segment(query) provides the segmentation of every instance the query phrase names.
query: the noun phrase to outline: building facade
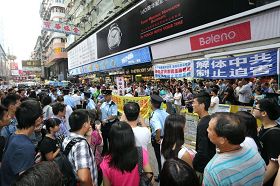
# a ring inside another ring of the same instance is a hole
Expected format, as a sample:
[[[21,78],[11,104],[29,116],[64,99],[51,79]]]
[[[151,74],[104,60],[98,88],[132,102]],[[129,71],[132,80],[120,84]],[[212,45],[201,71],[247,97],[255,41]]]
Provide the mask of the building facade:
[[[3,48],[2,47],[0,43],[0,82],[3,81],[8,81],[10,76],[10,65],[6,54]]]
[[[60,33],[42,30],[41,32],[41,36],[39,36],[35,47],[34,48],[34,59],[40,59],[44,66],[42,70],[43,77],[47,79],[66,80],[68,71],[67,62],[67,52],[65,51],[66,37],[65,33]],[[43,0],[40,9],[40,14],[42,21],[52,21],[65,22],[65,8],[64,0]]]

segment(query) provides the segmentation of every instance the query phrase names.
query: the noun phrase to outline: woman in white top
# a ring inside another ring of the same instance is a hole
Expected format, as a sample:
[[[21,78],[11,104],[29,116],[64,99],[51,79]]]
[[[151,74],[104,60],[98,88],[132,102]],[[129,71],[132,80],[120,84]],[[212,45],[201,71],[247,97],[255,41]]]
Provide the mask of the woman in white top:
[[[261,145],[257,135],[257,123],[256,119],[251,113],[244,111],[240,111],[236,113],[239,118],[240,122],[246,126],[245,139],[241,145],[241,146],[249,148],[253,148],[254,150],[259,151]]]
[[[186,120],[184,116],[176,114],[172,115],[170,115],[166,118],[164,128],[164,135],[161,146],[161,161],[162,165],[164,164],[165,160],[172,158],[178,158],[183,160],[187,163],[192,167],[192,162],[195,155],[195,152],[184,145],[184,131]]]
[[[53,117],[54,115],[52,109],[52,107],[50,105],[52,101],[52,100],[50,96],[47,95],[42,98],[43,116],[43,120],[46,120]]]
[[[218,89],[214,87],[213,89],[212,87],[211,93],[212,97],[211,95],[211,103],[209,109],[209,113],[212,114],[216,113],[218,109],[219,105],[219,98],[217,94],[218,94]]]
[[[176,113],[180,114],[182,101],[182,95],[181,90],[180,88],[176,88],[176,93],[174,95],[174,103],[176,111]]]

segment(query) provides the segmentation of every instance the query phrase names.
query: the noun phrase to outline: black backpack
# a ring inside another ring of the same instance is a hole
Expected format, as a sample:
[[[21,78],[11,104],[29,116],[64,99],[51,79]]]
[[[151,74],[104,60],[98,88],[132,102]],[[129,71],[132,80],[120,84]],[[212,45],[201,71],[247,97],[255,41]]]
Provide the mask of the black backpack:
[[[65,148],[65,150],[60,153],[54,160],[54,161],[58,166],[60,170],[63,175],[63,182],[65,186],[76,186],[77,184],[76,176],[73,169],[72,165],[69,160],[68,157],[68,155],[73,146],[77,143],[83,140],[87,140],[83,138],[74,138],[69,142]],[[91,157],[92,157],[90,149],[89,150]]]

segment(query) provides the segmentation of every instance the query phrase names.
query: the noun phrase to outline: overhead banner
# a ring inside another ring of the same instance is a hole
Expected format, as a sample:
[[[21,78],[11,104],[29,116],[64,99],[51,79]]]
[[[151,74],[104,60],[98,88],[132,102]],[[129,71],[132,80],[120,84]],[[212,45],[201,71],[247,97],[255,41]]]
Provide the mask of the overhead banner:
[[[47,31],[58,32],[67,34],[80,35],[80,29],[77,27],[69,24],[53,21],[43,21],[43,26],[42,26],[43,28],[42,29]]]
[[[216,59],[210,59],[204,60],[194,61],[194,78],[217,79],[226,79],[247,78],[264,76],[268,76],[277,74],[277,68],[279,64],[278,59],[277,50],[270,50],[272,51],[267,51],[253,54],[235,57],[230,58]]]
[[[150,96],[142,97],[134,97],[118,96],[114,95],[113,94],[112,99],[116,104],[118,107],[118,111],[122,113],[123,113],[123,106],[128,102],[137,102],[139,104],[140,108],[140,115],[144,118],[146,119],[149,118],[150,114],[152,111],[150,103]]]
[[[116,80],[117,85],[118,95],[123,95],[124,97],[125,93],[125,86],[124,77],[117,77]]]
[[[183,31],[230,16],[244,11],[250,9],[248,0],[217,0],[213,1],[199,0],[143,0],[126,13],[114,20],[107,26],[97,33],[98,53],[98,58],[102,57],[147,43],[169,36],[176,34]]]
[[[155,65],[154,68],[154,75],[155,79],[162,79],[181,78],[189,78],[193,77],[192,69],[192,61],[184,61],[179,63],[173,64],[159,65]]]

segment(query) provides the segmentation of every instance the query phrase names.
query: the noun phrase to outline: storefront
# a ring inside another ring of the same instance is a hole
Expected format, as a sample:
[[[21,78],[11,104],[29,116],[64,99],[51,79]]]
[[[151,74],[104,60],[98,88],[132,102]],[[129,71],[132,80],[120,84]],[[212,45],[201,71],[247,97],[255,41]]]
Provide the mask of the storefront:
[[[143,80],[146,81],[152,81],[154,78],[153,67],[151,63],[147,63],[149,64],[140,65],[124,68],[125,74],[124,73],[125,81],[128,82],[135,82],[133,81],[139,82]]]

